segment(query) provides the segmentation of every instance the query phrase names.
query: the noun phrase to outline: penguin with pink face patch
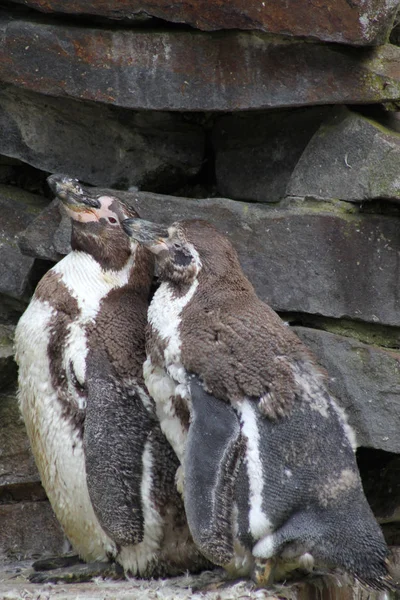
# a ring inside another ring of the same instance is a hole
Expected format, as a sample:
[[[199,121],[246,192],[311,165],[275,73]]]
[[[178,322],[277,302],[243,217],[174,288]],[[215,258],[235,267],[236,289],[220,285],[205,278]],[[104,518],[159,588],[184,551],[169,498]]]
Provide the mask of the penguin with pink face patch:
[[[198,571],[209,564],[194,546],[185,519],[182,501],[175,488],[175,474],[179,463],[158,425],[153,402],[144,386],[142,367],[145,357],[145,334],[146,318],[153,273],[153,258],[149,251],[130,242],[121,229],[121,220],[138,215],[132,208],[115,197],[96,194],[73,179],[53,174],[47,181],[72,221],[71,252],[42,277],[28,307],[18,323],[16,334],[16,355],[19,366],[19,397],[20,407],[41,479],[55,513],[75,551],[86,561],[117,561],[128,574],[144,577],[174,575],[187,571]]]

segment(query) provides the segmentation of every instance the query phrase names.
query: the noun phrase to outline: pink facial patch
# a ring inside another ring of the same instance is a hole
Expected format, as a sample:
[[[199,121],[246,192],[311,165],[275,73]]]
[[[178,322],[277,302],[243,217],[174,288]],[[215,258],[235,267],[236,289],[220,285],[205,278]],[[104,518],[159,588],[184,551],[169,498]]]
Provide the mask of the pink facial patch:
[[[104,218],[105,219],[112,218],[116,218],[116,213],[108,208],[115,202],[119,202],[115,198],[107,196],[102,196],[98,198],[101,205],[100,209],[96,211],[98,219]],[[119,223],[119,218],[118,221]]]
[[[86,223],[89,222],[98,221],[97,211],[89,208],[85,209],[78,207],[75,209],[69,206],[63,205],[65,210],[69,217],[78,222]]]

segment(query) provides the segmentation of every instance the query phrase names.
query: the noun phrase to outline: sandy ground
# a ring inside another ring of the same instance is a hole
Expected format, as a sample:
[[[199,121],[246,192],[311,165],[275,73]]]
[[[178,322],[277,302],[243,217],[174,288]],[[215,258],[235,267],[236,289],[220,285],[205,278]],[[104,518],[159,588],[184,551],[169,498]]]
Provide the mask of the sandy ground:
[[[273,590],[257,589],[251,581],[226,582],[223,569],[196,575],[188,575],[169,579],[116,581],[97,578],[87,583],[34,584],[29,582],[29,574],[33,572],[30,562],[0,563],[0,600],[171,600],[343,600],[400,600],[400,594],[389,594],[382,592],[367,591],[356,585],[347,585],[334,576],[304,580],[300,582],[277,587]]]
[[[223,573],[219,570],[215,572],[205,572],[197,576],[183,576],[172,579],[116,581],[96,579],[89,583],[59,584],[31,584],[27,578],[32,571],[29,561],[4,565],[0,565],[0,600],[63,600],[185,600],[191,598],[201,600],[222,600],[235,599],[246,600],[259,599],[265,600],[278,598],[265,590],[255,590],[251,582],[226,583],[223,579]]]

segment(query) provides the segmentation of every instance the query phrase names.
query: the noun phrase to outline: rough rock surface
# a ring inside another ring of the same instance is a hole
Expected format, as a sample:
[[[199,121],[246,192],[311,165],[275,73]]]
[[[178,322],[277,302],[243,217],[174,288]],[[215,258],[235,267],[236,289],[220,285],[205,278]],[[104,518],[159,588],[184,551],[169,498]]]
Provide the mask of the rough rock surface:
[[[11,392],[5,392],[0,394],[0,504],[4,501],[6,495],[9,501],[15,501],[20,495],[21,491],[20,485],[26,483],[32,484],[32,490],[36,497],[43,497],[43,493],[39,489],[39,475],[37,471],[33,457],[30,451],[29,444],[23,422],[20,416],[16,394]],[[30,490],[27,494],[28,499],[32,499]]]
[[[41,484],[35,463],[29,447],[24,425],[20,416],[16,394],[12,390],[0,394],[0,555],[0,562],[5,559],[20,559],[62,552],[65,547],[65,537],[54,515]],[[7,372],[10,376],[10,368],[3,372],[2,357],[2,349],[0,345],[0,389],[3,389],[1,379]],[[0,327],[0,337],[5,335],[4,326]],[[12,334],[9,329],[6,334]]]
[[[70,251],[71,224],[70,219],[61,208],[58,200],[53,200],[41,213],[18,237],[18,244],[21,251],[24,255],[35,257],[44,260],[48,260],[56,262]]]
[[[183,218],[204,218],[213,223],[229,236],[237,249],[244,269],[261,297],[276,310],[289,312],[293,311],[339,318],[348,317],[369,322],[400,326],[400,302],[398,294],[400,275],[398,268],[400,248],[400,231],[397,218],[391,216],[363,214],[354,206],[340,203],[332,204],[307,202],[289,203],[288,208],[274,208],[219,198],[196,200],[155,194],[109,191],[131,203],[139,212],[143,218],[169,224]],[[47,218],[44,212],[23,237],[23,247],[34,255],[37,237],[35,231]],[[67,242],[69,234],[64,220],[62,231],[53,230],[58,239]],[[58,244],[58,253],[69,251],[66,242],[63,248]],[[54,249],[54,244],[49,246],[49,259]]]
[[[167,0],[115,0],[111,3],[106,0],[29,0],[14,0],[44,12],[65,12],[75,14],[87,14],[104,16],[115,19],[133,19],[140,15],[147,14],[168,21],[186,23],[203,30],[230,29],[252,29],[295,36],[304,36],[341,43],[366,45],[383,43],[387,38],[398,4],[397,0],[371,0],[367,3],[348,2],[344,0],[337,0],[333,3],[319,3],[311,8],[308,0],[297,0],[289,3],[284,0],[275,0],[273,4],[256,0],[230,0],[229,5],[220,0],[178,0],[172,3]]]
[[[32,291],[29,287],[29,279],[33,265],[33,259],[23,255],[19,249],[16,240],[19,233],[23,231],[47,203],[42,197],[31,194],[10,186],[0,185],[0,272],[0,296],[3,294],[12,298],[21,299]]]
[[[314,353],[322,366],[326,368],[330,378],[330,389],[348,415],[350,424],[355,430],[358,446],[373,448],[400,454],[400,414],[399,410],[400,396],[400,352],[391,351],[361,343],[356,340],[326,332],[295,326],[295,332]]]
[[[400,457],[395,454],[389,454],[383,458],[387,459],[383,467],[370,453],[360,463],[360,469],[362,469],[364,474],[363,482],[366,495],[372,509],[381,524],[389,524],[389,526],[384,528],[387,541],[391,544],[390,537],[396,535],[397,544],[400,544]],[[381,459],[383,453],[378,453],[376,458]]]
[[[0,390],[4,390],[7,386],[12,384],[16,380],[17,374],[17,366],[13,358],[14,351],[13,346],[14,327],[11,325],[5,325],[0,323]],[[0,451],[0,457],[1,455],[1,449]]]
[[[80,102],[64,98],[53,98],[11,87],[2,87],[0,94],[0,154],[20,159],[44,171],[71,173],[82,181],[93,184],[126,189],[133,185],[154,191],[182,182],[199,172],[204,158],[204,133],[200,127],[184,121],[181,115],[164,113],[137,113],[109,106]]]
[[[215,155],[215,166],[218,194],[228,198],[262,202],[276,202],[285,196],[286,187],[293,170],[306,146],[323,121],[332,112],[328,106],[304,109],[272,111],[261,114],[235,114],[218,118],[213,131],[213,143]]]
[[[0,538],[0,559],[23,559],[62,553],[65,546],[65,538],[48,502],[48,500],[31,502],[20,502],[0,505],[0,522],[7,525],[1,527]]]
[[[7,15],[0,20],[0,80],[41,93],[112,104],[123,107],[148,110],[225,111],[322,104],[353,103],[370,103],[400,99],[400,49],[395,46],[387,45],[372,49],[354,49],[276,37],[261,33],[237,32],[206,33],[181,31],[134,31],[127,29],[96,28],[49,24],[36,20],[11,19]]]
[[[307,196],[325,200],[335,198],[347,201],[360,202],[378,198],[400,201],[400,177],[399,173],[400,155],[400,134],[384,127],[376,122],[342,108],[336,110],[334,115],[321,125],[307,146],[295,168],[287,188],[287,195],[298,196]]]

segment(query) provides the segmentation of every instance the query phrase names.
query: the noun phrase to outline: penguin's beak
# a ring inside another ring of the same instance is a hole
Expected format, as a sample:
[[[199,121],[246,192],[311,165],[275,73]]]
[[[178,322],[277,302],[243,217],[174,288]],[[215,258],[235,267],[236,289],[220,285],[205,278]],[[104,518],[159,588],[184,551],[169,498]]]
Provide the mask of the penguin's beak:
[[[168,250],[167,242],[169,235],[168,229],[164,226],[153,223],[142,219],[130,218],[122,221],[122,226],[127,235],[143,245],[155,254],[159,254],[163,250]]]
[[[84,189],[77,179],[58,174],[54,174],[47,178],[47,182],[50,188],[57,198],[58,198],[69,208],[75,211],[86,210],[89,208],[99,209],[101,205],[98,199],[90,195],[90,192]]]

